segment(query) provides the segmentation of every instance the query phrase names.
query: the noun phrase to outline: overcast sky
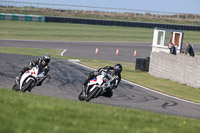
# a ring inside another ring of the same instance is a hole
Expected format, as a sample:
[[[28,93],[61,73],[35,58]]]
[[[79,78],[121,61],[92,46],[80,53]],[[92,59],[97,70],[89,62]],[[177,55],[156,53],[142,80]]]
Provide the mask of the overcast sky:
[[[200,0],[9,0],[12,1],[28,2],[41,3],[62,4],[77,5],[89,6],[102,7],[121,8],[133,9],[148,10],[156,11],[169,12],[185,13],[189,13],[200,14]]]

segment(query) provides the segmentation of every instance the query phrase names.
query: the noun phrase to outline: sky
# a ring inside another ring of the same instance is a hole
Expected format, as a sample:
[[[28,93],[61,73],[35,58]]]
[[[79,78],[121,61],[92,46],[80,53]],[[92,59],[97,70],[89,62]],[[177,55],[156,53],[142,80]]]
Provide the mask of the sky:
[[[9,0],[11,1],[26,2],[41,3],[60,4],[76,5],[85,6],[105,7],[116,8],[124,8],[131,9],[146,10],[155,11],[168,12],[183,13],[187,13],[200,14],[200,9],[199,4],[200,6],[200,0]]]

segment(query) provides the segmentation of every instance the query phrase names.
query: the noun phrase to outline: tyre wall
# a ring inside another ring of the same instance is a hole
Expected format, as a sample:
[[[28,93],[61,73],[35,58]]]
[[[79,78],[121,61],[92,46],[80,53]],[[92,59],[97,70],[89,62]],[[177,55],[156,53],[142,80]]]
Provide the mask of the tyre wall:
[[[136,22],[130,21],[132,22],[126,21],[121,21],[107,20],[91,19],[77,18],[73,18],[57,17],[45,16],[45,22],[50,22],[67,23],[72,23],[83,24],[98,25],[115,26],[133,27],[150,28],[155,28],[155,27],[168,29],[183,30],[200,31],[200,26],[181,25],[171,24],[152,23]]]
[[[0,20],[5,20],[20,21],[25,21],[40,22],[44,22],[44,19],[46,19],[42,16],[34,15],[30,15],[16,14],[10,14],[0,13]]]

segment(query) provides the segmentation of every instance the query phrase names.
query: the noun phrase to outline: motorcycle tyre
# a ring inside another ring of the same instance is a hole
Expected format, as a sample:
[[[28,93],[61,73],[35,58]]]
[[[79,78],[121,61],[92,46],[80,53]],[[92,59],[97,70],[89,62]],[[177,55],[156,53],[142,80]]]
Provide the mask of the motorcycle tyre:
[[[94,97],[96,94],[100,89],[99,87],[96,87],[95,90],[93,90],[90,94],[89,92],[89,96],[85,98],[85,101],[88,102],[93,98],[94,98]]]
[[[25,92],[30,89],[31,86],[34,81],[35,80],[30,79],[26,85],[25,83],[25,86],[19,91],[24,92]]]
[[[19,91],[19,89],[17,89],[17,87],[16,83],[15,83],[12,88],[13,91]]]
[[[78,99],[81,101],[84,101],[85,100],[85,96],[83,96],[83,91],[80,91],[82,92],[78,95]]]

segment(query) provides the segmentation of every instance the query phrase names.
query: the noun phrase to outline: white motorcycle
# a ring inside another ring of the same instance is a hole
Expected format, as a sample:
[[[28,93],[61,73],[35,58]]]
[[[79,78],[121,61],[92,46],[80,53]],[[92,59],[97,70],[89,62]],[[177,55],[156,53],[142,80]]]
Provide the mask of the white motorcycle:
[[[112,88],[112,82],[114,79],[114,77],[110,76],[112,75],[104,71],[103,70],[100,74],[88,82],[86,89],[87,90],[82,90],[78,97],[80,101],[85,101],[87,102],[94,98],[97,98],[98,96],[102,96],[104,92],[105,92],[107,88]]]
[[[32,89],[36,86],[37,86],[41,85],[42,81],[44,81],[45,80],[47,76],[44,75],[44,71],[40,71],[39,66],[38,65],[34,66],[31,70],[26,71],[21,77],[19,84],[17,80],[16,80],[14,85],[12,89],[13,90],[24,92],[28,91],[27,90],[31,92]]]

